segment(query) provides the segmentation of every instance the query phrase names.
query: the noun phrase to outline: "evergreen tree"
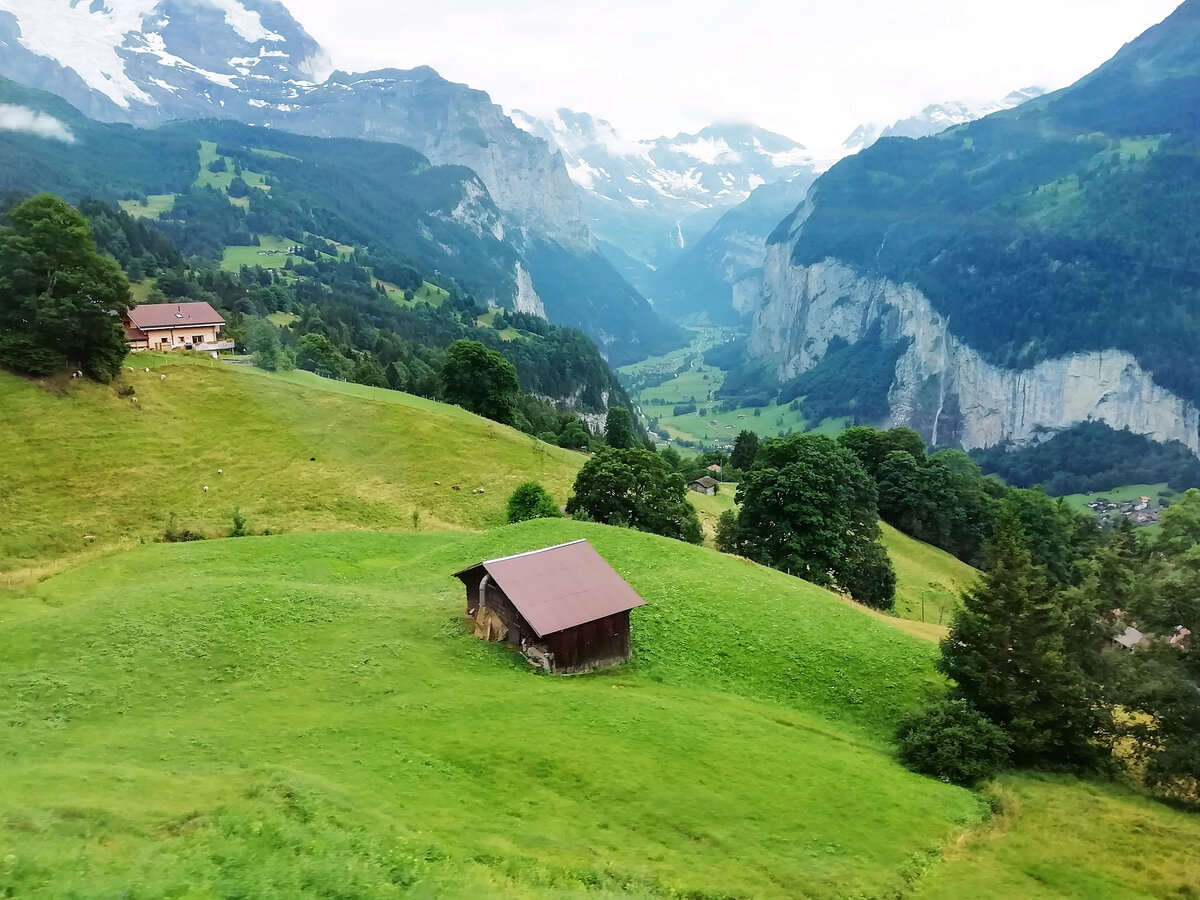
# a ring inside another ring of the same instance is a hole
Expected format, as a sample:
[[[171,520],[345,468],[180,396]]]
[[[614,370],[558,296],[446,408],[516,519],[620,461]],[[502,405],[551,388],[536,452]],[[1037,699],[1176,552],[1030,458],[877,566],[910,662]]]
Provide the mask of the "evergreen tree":
[[[1094,763],[1098,758],[1096,739],[1101,730],[1102,718],[1098,687],[1085,676],[1076,648],[1067,645],[1071,622],[1065,599],[1051,587],[1043,570],[1034,565],[1016,516],[1010,510],[998,523],[992,550],[992,563],[980,585],[964,594],[963,605],[948,636],[942,643],[938,669],[957,683],[953,695],[965,700],[1011,736],[1013,761],[1020,765],[1074,765]]]
[[[729,463],[731,467],[741,472],[748,472],[753,466],[759,445],[759,437],[755,432],[744,430],[737,435],[729,459]]]
[[[605,439],[609,446],[615,449],[628,449],[636,447],[639,443],[636,437],[631,413],[627,408],[619,406],[611,406],[608,410],[605,426]]]

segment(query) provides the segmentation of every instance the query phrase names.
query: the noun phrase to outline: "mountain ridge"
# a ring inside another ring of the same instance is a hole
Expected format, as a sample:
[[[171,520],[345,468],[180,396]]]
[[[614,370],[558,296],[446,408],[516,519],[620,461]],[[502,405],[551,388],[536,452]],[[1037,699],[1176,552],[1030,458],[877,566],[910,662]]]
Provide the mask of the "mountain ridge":
[[[1196,413],[1200,390],[1188,348],[1200,325],[1191,310],[1191,284],[1174,275],[1197,241],[1195,209],[1200,181],[1194,154],[1200,130],[1196,58],[1200,4],[1192,0],[1074,86],[923,140],[891,137],[836,165],[815,184],[806,202],[772,234],[765,296],[757,309],[751,348],[785,380],[820,363],[830,339],[860,343],[875,322],[893,347],[905,346],[889,389],[890,423],[916,426],[929,441],[973,447],[1008,441],[1018,446],[1091,418],[1198,449]]]

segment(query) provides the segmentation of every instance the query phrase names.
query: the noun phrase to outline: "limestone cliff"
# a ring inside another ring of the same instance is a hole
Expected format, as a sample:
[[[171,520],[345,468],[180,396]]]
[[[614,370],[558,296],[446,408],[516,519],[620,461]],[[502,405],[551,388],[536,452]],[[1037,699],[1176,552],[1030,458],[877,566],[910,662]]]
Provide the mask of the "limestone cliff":
[[[1004,442],[1031,443],[1083,421],[1096,420],[1162,441],[1178,440],[1200,456],[1200,408],[1156,384],[1130,353],[1114,350],[1079,352],[1048,360],[1022,371],[993,366],[955,335],[950,324],[915,287],[863,274],[833,259],[805,267],[791,263],[791,241],[769,245],[764,278],[764,294],[755,311],[750,353],[774,361],[779,379],[789,379],[818,363],[835,337],[855,344],[877,323],[885,343],[908,343],[897,364],[888,398],[891,426],[915,427],[931,444],[981,448]]]

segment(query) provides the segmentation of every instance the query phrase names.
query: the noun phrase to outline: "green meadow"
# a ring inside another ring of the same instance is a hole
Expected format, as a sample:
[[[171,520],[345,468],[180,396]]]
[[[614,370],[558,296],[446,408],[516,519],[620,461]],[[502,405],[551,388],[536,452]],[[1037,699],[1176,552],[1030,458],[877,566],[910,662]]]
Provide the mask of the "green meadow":
[[[173,513],[179,525],[214,537],[227,533],[236,507],[260,531],[324,531],[344,529],[483,529],[503,524],[505,498],[519,482],[536,476],[563,503],[584,458],[449,406],[392,391],[328,381],[301,371],[273,377],[224,362],[138,354],[113,386],[70,380],[55,390],[0,372],[0,405],[9,427],[0,430],[0,522],[0,584],[13,583],[96,553],[160,538]],[[132,387],[137,403],[117,394]]]
[[[176,194],[163,194],[161,195],[148,195],[146,205],[136,200],[128,200],[119,202],[121,209],[130,215],[139,218],[146,218],[150,219],[157,218],[173,209],[176,198]]]
[[[904,889],[914,859],[925,858],[983,820],[985,805],[968,792],[908,773],[893,760],[884,739],[897,715],[937,688],[930,645],[888,629],[802,582],[709,551],[642,534],[578,523],[542,521],[471,536],[460,533],[297,535],[143,547],[57,576],[5,605],[6,653],[0,663],[0,719],[7,734],[0,766],[0,885],[19,896],[474,896],[815,897],[880,896]],[[649,601],[634,617],[636,664],[589,678],[541,678],[505,648],[476,641],[462,624],[463,589],[449,574],[477,560],[580,537],[589,539]]]
[[[945,689],[935,670],[935,604],[944,618],[975,573],[945,554],[884,529],[899,581],[898,610],[914,618],[924,601],[926,623],[877,615],[805,582],[731,556],[628,530],[557,519],[504,527],[504,501],[514,484],[534,476],[561,502],[584,458],[434,401],[295,372],[274,375],[198,357],[138,354],[114,387],[71,381],[45,385],[1,374],[0,522],[0,897],[665,898],[1195,897],[1200,821],[1117,785],[1008,775],[980,795],[914,775],[897,764],[889,739],[898,717]],[[463,618],[463,588],[450,574],[477,561],[580,538],[587,538],[648,602],[633,613],[634,661],[603,673],[561,679],[536,673],[509,648],[475,641]],[[228,533],[235,508],[261,536],[160,544],[168,519],[215,539]],[[714,497],[692,497],[708,527],[733,503],[733,485]]]

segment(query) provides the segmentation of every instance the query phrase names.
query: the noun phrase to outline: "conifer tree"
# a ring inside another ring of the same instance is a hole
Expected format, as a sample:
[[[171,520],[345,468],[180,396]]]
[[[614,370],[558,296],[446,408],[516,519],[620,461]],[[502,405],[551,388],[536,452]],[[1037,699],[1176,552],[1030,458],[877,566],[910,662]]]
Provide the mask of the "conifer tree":
[[[1096,742],[1102,720],[1098,686],[1086,676],[1079,660],[1079,650],[1068,642],[1072,622],[1066,599],[1051,587],[1043,570],[1034,565],[1016,516],[1010,512],[1002,517],[996,529],[991,565],[980,585],[963,596],[963,607],[943,645],[938,669],[956,682],[954,695],[965,700],[1008,733],[1012,741],[1012,759],[1019,765],[1087,765],[1100,758]]]

